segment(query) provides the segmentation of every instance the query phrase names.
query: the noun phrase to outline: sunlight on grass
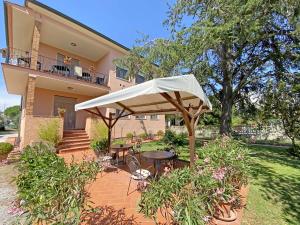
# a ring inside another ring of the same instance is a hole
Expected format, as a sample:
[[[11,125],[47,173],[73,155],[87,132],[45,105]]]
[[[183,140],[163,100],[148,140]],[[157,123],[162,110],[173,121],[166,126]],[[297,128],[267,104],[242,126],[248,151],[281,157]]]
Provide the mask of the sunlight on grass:
[[[255,161],[253,169],[253,178],[251,182],[249,195],[247,202],[247,207],[244,214],[242,225],[271,225],[275,224],[282,225],[289,224],[293,225],[300,224],[300,170],[299,159],[293,158],[287,154],[287,150],[282,148],[262,147],[256,146],[258,147],[251,147],[252,152],[256,154],[254,157]]]

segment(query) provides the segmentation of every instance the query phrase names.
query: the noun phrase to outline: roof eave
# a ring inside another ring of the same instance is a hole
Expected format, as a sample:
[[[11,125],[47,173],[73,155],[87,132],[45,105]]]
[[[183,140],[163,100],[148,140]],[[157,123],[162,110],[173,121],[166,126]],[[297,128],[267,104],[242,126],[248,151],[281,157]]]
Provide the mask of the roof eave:
[[[55,14],[79,26],[80,26],[85,29],[112,43],[126,51],[130,51],[130,48],[127,47],[110,38],[103,34],[82,23],[52,8],[38,1],[34,0],[25,0],[25,6],[29,7],[28,6],[28,2],[29,2],[38,6]]]

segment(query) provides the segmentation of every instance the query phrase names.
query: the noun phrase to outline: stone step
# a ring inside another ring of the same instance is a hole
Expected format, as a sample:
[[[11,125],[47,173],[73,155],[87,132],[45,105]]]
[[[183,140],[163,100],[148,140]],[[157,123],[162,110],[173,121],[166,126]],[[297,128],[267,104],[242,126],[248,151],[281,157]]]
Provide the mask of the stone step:
[[[69,143],[66,143],[64,142],[60,144],[58,149],[61,150],[59,149],[63,149],[73,147],[88,146],[90,145],[90,141],[89,140],[87,141],[78,142],[72,143],[73,142]]]
[[[81,129],[75,130],[77,129],[73,130],[64,130],[64,133],[85,133],[85,130]]]
[[[73,152],[77,151],[88,150],[90,149],[88,145],[86,146],[73,147],[69,148],[59,149],[59,152],[60,154],[65,153]]]
[[[65,139],[67,138],[62,139],[62,140],[59,144],[59,145],[71,143],[74,143],[87,142],[87,141],[90,142],[89,138],[79,138],[75,137],[77,138],[71,138]]]
[[[86,135],[88,134],[74,134],[76,135],[72,134],[73,135],[70,134],[66,134],[68,135],[64,135],[63,138],[63,139],[68,138],[72,139],[73,138],[88,138],[90,137]]]

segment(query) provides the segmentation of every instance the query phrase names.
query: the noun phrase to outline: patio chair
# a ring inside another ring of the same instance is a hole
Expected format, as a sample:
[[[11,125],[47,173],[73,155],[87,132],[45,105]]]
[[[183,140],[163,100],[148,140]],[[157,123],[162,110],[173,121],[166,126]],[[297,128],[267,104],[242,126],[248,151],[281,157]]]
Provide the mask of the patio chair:
[[[136,155],[138,155],[139,162],[141,163],[141,143],[142,143],[140,139],[138,139],[136,143],[134,145],[129,153],[130,153],[135,156]]]
[[[172,152],[174,155],[171,159],[166,162],[167,164],[171,163],[170,165],[172,169],[174,169],[176,165],[177,159],[178,161],[178,155],[176,151],[174,146],[170,146],[170,147],[165,148],[165,151]]]
[[[103,171],[107,170],[108,169],[112,169],[117,170],[118,173],[118,169],[115,165],[114,167],[113,158],[111,155],[107,153],[108,154],[104,154],[99,156],[98,157],[97,161],[101,169],[101,178],[102,176]]]
[[[143,181],[143,182],[147,180],[151,175],[150,171],[149,171],[145,169],[141,169],[141,166],[139,162],[135,156],[131,155],[127,155],[126,160],[126,165],[128,166],[130,174],[130,179],[127,192],[127,196],[129,193],[129,191],[132,179],[135,180],[139,181]]]

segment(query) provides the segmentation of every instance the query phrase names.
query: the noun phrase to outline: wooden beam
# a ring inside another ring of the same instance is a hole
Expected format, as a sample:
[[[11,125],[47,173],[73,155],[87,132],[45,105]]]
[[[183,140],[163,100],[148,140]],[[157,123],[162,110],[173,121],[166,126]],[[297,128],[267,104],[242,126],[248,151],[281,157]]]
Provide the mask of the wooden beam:
[[[98,108],[99,107],[95,107],[97,111],[99,114],[99,115],[102,119],[106,125],[108,128],[109,126],[109,124],[107,122],[105,117]]]
[[[180,105],[184,107],[184,105],[183,105],[181,97],[179,92],[177,91],[174,92],[174,93],[177,100]]]
[[[180,111],[184,114],[182,115],[188,115],[190,118],[189,112],[181,105],[174,100],[169,94],[165,93],[159,93],[167,100],[175,107]]]
[[[116,117],[114,123],[113,121],[112,126],[113,128],[116,123],[122,116],[125,111],[125,109],[123,109],[120,114]]]
[[[99,114],[90,110],[86,109],[83,109],[86,111],[90,113],[95,115],[100,116]]]
[[[102,115],[102,117],[108,120],[109,118],[103,115],[98,107],[95,107],[98,113]]]
[[[120,102],[116,102],[116,104],[117,104],[123,108],[124,109],[130,112],[130,113],[134,113],[134,111],[130,109],[130,108],[126,106],[122,103]]]

